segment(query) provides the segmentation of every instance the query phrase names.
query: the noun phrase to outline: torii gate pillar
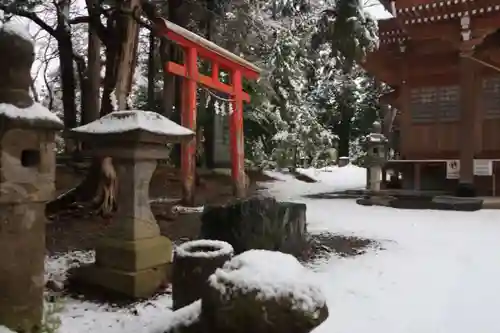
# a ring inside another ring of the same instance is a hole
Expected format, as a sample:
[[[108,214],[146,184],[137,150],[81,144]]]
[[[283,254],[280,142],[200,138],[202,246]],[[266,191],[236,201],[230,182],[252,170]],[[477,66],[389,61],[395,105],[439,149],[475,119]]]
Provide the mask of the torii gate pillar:
[[[183,28],[163,19],[157,19],[156,26],[161,35],[173,41],[184,49],[184,65],[171,62],[165,63],[165,70],[173,74],[184,77],[182,96],[181,122],[183,126],[191,129],[196,132],[196,111],[197,103],[196,92],[198,83],[207,87],[230,95],[232,102],[232,112],[230,116],[230,140],[231,172],[233,183],[233,194],[240,199],[246,195],[246,180],[244,168],[243,103],[250,100],[249,95],[243,91],[243,78],[252,79],[258,79],[260,75],[260,69],[254,65],[209,41]],[[187,205],[193,205],[195,200],[195,177],[196,137],[189,142],[182,144],[181,155],[181,171],[183,187],[183,203]],[[199,73],[198,66],[198,57],[209,60],[212,68],[212,76],[206,76]],[[220,82],[219,77],[221,68],[229,72],[231,80],[229,84]]]

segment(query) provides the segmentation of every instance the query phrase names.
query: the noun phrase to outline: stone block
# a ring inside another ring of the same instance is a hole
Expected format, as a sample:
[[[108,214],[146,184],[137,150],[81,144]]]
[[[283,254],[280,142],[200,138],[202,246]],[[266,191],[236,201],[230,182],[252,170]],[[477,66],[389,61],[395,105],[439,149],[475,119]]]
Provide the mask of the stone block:
[[[256,196],[240,200],[234,200],[227,204],[220,206],[216,205],[206,207],[202,215],[201,238],[219,240],[231,243],[236,255],[251,249],[257,249],[274,250],[300,256],[307,246],[306,223],[306,205],[301,203],[293,203],[277,202],[273,197],[265,197]]]
[[[447,196],[436,196],[432,201],[434,209],[445,210],[468,211],[473,211],[480,210],[483,205],[483,200],[478,198],[471,198]]]
[[[145,298],[149,297],[158,291],[159,287],[163,285],[165,281],[166,273],[168,268],[168,264],[161,265],[156,267],[137,271],[125,271],[113,269],[92,264],[93,265],[83,266],[74,272],[77,274],[72,278],[77,282],[81,282],[86,285],[89,285],[129,297],[134,298]]]
[[[167,237],[159,236],[158,237],[135,240],[136,241],[125,241],[120,239],[106,238],[100,240],[96,248],[96,264],[100,266],[127,271],[137,271],[169,263],[172,261],[172,243]]]
[[[298,256],[302,255],[302,251],[307,245],[307,238],[306,211],[307,207],[306,204],[290,202],[278,202],[278,215],[279,213],[278,221],[282,221],[284,224],[284,233],[281,245],[278,250],[282,252],[292,254]]]

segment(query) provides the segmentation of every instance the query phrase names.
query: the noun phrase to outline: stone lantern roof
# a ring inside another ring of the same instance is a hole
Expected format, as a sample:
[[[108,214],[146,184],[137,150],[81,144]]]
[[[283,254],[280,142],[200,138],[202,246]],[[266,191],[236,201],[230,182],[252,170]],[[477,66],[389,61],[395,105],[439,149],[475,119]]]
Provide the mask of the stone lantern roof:
[[[63,123],[57,116],[39,103],[33,103],[31,106],[23,108],[19,108],[14,105],[0,102],[0,124],[8,124],[9,127],[28,128],[43,128],[51,130],[59,130],[63,128]]]
[[[23,26],[15,21],[10,21],[0,26],[0,71],[3,75],[0,75],[0,127],[4,129],[7,128],[27,128],[31,129],[36,128],[54,130],[58,130],[63,128],[63,123],[57,116],[39,103],[34,103],[32,98],[29,92],[32,81],[30,70],[34,59],[34,43],[32,38]]]
[[[152,140],[155,142],[174,142],[189,138],[195,135],[193,131],[180,125],[157,113],[152,111],[130,110],[125,111],[116,111],[109,114],[88,124],[72,129],[71,132],[75,135],[83,138],[106,136],[110,137],[127,134],[126,137],[135,141],[148,141]],[[141,140],[135,136],[142,133],[147,135],[148,139],[144,136]]]
[[[382,134],[382,130],[381,123],[377,121],[375,121],[372,126],[372,132],[365,136],[365,142],[373,144],[383,144],[387,142],[388,141],[386,137]]]

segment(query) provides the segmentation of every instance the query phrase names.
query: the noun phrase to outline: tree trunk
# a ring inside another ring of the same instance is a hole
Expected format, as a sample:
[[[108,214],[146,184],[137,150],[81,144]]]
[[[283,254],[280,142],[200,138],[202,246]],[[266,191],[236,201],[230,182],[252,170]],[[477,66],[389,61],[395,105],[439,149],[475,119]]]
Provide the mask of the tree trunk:
[[[137,49],[139,29],[137,22],[128,14],[118,14],[119,16],[117,27],[117,33],[120,37],[119,39],[120,45],[117,59],[118,59],[115,87],[115,91],[118,107],[121,111],[129,108],[128,102],[128,98],[131,90],[133,77],[135,70]],[[140,8],[140,0],[132,0],[128,2],[124,2],[122,9],[125,11],[132,11],[136,8]]]
[[[127,109],[127,101],[131,88],[136,59],[138,35],[138,26],[133,17],[120,11],[115,11],[108,20],[108,26],[107,30],[109,38],[105,41],[106,45],[106,72],[104,82],[103,96],[100,109],[101,116],[114,111],[114,107],[111,94],[115,91],[118,109]],[[108,184],[114,184],[114,172],[110,157],[99,160],[95,159],[92,164],[84,181],[78,186],[47,205],[46,214],[51,215],[75,202],[84,202],[89,201],[96,197],[100,199],[101,209],[102,214],[108,214],[110,209],[114,208],[114,185],[110,189]],[[125,4],[128,8],[121,8],[126,11],[130,11],[139,5],[140,0],[133,0]],[[108,196],[101,195],[106,192]]]
[[[95,197],[96,189],[98,188],[99,178],[101,171],[101,161],[96,159],[92,161],[91,165],[84,180],[79,185],[53,200],[46,205],[46,215],[49,217],[68,207],[77,202],[90,202]]]
[[[203,150],[205,165],[209,170],[215,167],[214,149],[215,141],[214,124],[215,126],[215,115],[214,98],[211,99],[207,106],[203,105],[204,109],[204,121],[202,125],[204,135]],[[206,29],[206,36],[207,40],[212,40],[216,32],[215,17],[211,11],[207,16]],[[214,8],[209,8],[212,10]]]
[[[115,108],[122,110],[130,109],[128,98],[131,91],[134,72],[136,64],[139,27],[134,18],[129,14],[124,14],[124,12],[135,12],[135,10],[140,8],[140,0],[132,0],[123,4],[121,10],[114,13],[114,16],[108,24],[108,28],[113,28],[110,42],[107,50],[109,56],[106,60],[107,64],[112,72],[106,72],[105,88],[107,91],[106,109],[100,108],[106,112],[111,111]],[[116,173],[111,158],[107,157],[101,160],[100,176],[96,195],[95,199],[100,203],[100,210],[103,215],[109,215],[116,207]],[[113,106],[111,99],[111,94],[114,90],[115,94],[117,105]]]
[[[149,39],[148,65],[148,75],[147,98],[147,104],[149,110],[156,110],[155,85],[155,79],[157,71],[155,58],[156,45],[156,41],[154,32],[150,32]]]
[[[215,168],[215,160],[214,156],[215,150],[215,135],[214,131],[215,121],[215,113],[214,102],[215,101],[211,100],[205,111],[206,113],[206,120],[204,124],[204,147],[205,163],[207,168],[211,169]]]
[[[73,51],[70,28],[67,19],[69,16],[71,2],[68,0],[63,0],[58,3],[57,8],[57,21],[56,32],[58,35],[58,47],[60,66],[61,84],[64,88],[62,91],[62,99],[65,129],[70,129],[77,126],[77,118],[75,101],[76,97],[75,93],[76,87],[74,72],[73,55]],[[66,152],[72,152],[74,147],[70,140],[66,140]]]
[[[91,122],[99,118],[100,111],[99,98],[101,82],[100,68],[101,70],[100,55],[101,42],[98,37],[93,22],[89,23],[88,50],[88,63],[86,69],[79,69],[85,71],[81,76],[83,79],[81,83],[82,105],[82,116],[81,123],[84,124]],[[101,159],[94,158],[91,163],[90,167],[84,180],[76,187],[47,204],[46,215],[52,215],[76,202],[86,202],[90,201],[94,198],[98,187],[101,171]],[[87,0],[87,4],[89,16],[99,17],[99,13],[95,8],[98,4],[98,0]]]
[[[338,131],[339,141],[339,145],[338,156],[341,157],[349,156],[350,137],[351,131],[351,126],[352,120],[350,114],[351,114],[350,110],[342,110],[342,118],[340,122]],[[346,106],[342,107],[346,109]]]
[[[162,39],[161,42],[160,49],[161,59],[163,71],[163,81],[162,104],[162,113],[166,118],[172,118],[175,101],[176,89],[175,81],[176,82],[175,76],[165,71],[164,67],[166,63],[172,59],[172,54],[173,48],[170,44],[166,39]]]
[[[99,118],[100,102],[101,68],[100,51],[101,53],[101,44],[95,28],[89,23],[88,36],[88,63],[85,75],[85,82],[82,86],[82,93],[85,91],[82,108],[82,125],[89,123]],[[98,5],[98,0],[88,0],[86,5],[90,6],[89,11],[89,15],[98,15],[100,14],[91,8]]]
[[[189,17],[184,11],[182,6],[183,2],[182,0],[172,0],[168,2],[168,17],[170,21],[182,27],[186,27]],[[173,91],[175,92],[173,100],[175,106],[170,118],[177,123],[181,123],[182,97],[182,90],[183,78],[175,76],[174,81],[175,88]],[[170,58],[168,60],[181,63],[183,62],[183,55],[172,43],[169,52]],[[179,166],[181,157],[181,144],[176,144],[172,150],[171,159],[174,165]]]

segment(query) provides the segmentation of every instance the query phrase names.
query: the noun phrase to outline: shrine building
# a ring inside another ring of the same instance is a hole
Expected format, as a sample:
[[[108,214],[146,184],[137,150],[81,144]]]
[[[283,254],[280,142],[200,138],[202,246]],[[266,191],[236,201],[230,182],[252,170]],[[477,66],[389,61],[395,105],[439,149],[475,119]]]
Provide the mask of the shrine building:
[[[394,17],[379,21],[380,47],[368,56],[363,67],[380,81],[393,89],[381,97],[381,103],[392,119],[391,143],[393,152],[386,166],[386,170],[393,170],[401,175],[401,185],[402,189],[427,190],[446,190],[462,196],[496,196],[500,191],[500,0],[449,0],[445,1],[427,0],[382,0],[383,5]]]

